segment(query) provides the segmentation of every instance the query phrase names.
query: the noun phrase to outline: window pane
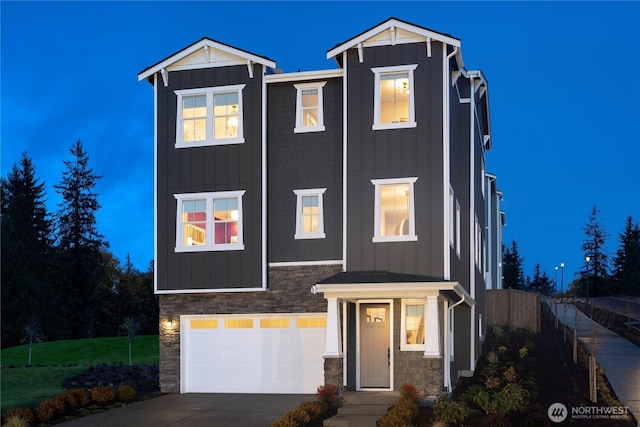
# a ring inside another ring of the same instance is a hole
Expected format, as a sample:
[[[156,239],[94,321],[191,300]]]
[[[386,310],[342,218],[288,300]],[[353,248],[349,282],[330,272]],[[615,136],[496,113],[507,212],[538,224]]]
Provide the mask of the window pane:
[[[183,97],[182,115],[183,137],[183,141],[201,141],[206,139],[206,95],[198,95],[196,96],[189,96]]]
[[[385,316],[385,308],[382,307],[378,308],[372,308],[366,307],[366,323],[382,323],[386,321]]]
[[[405,317],[406,333],[407,334],[406,341],[407,344],[424,344],[424,305],[406,305]]]
[[[319,209],[318,202],[318,196],[302,196],[302,215],[303,227],[302,231],[308,233],[317,232],[318,230]]]
[[[302,126],[316,126],[318,123],[318,89],[306,89],[302,91]]]
[[[409,184],[395,184],[393,185],[380,185],[380,199],[381,203],[380,210],[380,236],[409,235]]]
[[[238,243],[238,225],[239,215],[237,198],[228,198],[224,199],[214,199],[214,225],[215,223],[214,240],[214,244],[231,244]]]
[[[214,94],[214,139],[234,138],[238,137],[239,116],[238,93],[236,92],[231,92],[227,93]]]
[[[392,74],[382,74],[380,77],[380,123],[392,123],[407,122],[409,117],[409,95],[410,91],[409,84],[408,73],[396,73]]]
[[[183,239],[182,243],[184,246],[199,245],[204,245],[206,240],[206,202],[203,198],[199,200],[187,200],[183,201],[182,210],[182,234]]]

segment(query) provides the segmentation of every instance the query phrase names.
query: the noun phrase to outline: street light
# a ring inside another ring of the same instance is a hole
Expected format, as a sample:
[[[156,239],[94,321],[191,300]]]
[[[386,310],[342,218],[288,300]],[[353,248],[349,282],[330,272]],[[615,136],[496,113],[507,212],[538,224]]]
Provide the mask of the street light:
[[[560,267],[561,265],[561,291],[563,306],[563,334],[564,340],[566,343],[566,306],[564,303],[563,286],[564,288],[564,271],[565,263],[561,261]]]
[[[590,255],[585,257],[586,265],[586,301],[587,309],[589,306],[589,263],[591,259]]]
[[[561,294],[563,294],[564,276],[564,271],[565,263],[563,262],[562,261],[560,265],[561,267]]]
[[[554,267],[555,271],[555,281],[554,286],[556,290],[557,293],[557,280],[558,270],[558,266],[556,266]]]

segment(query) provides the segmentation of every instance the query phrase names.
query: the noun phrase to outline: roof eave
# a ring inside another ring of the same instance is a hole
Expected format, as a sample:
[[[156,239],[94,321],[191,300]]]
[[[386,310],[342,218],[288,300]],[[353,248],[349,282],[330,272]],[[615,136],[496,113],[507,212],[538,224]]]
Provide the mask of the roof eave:
[[[417,26],[400,20],[396,18],[391,18],[360,34],[334,47],[327,52],[327,59],[331,59],[352,48],[383,31],[392,27],[396,27],[408,31],[424,36],[426,41],[428,38],[455,46],[460,47],[460,40],[450,36],[422,27]]]
[[[187,56],[201,49],[205,46],[211,46],[222,51],[241,57],[245,58],[249,61],[261,64],[271,68],[276,68],[276,63],[268,58],[257,55],[216,41],[205,37],[200,40],[174,54],[154,65],[144,70],[138,74],[138,82],[150,77],[161,70],[166,68]]]

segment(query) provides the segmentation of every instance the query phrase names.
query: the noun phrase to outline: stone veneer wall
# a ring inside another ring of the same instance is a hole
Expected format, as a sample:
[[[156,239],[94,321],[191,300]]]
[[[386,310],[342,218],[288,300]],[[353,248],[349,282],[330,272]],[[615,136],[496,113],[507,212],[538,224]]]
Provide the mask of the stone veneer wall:
[[[314,295],[309,291],[313,285],[325,278],[342,271],[342,265],[314,265],[310,266],[269,267],[269,287],[267,291],[253,292],[163,294],[159,295],[160,319],[160,390],[165,393],[180,393],[180,330],[179,319],[180,315],[214,314],[275,313],[287,313],[326,312],[327,304],[322,295]],[[172,319],[174,323],[172,329],[168,329],[163,322],[168,319]]]
[[[394,306],[394,348],[394,389],[399,390],[404,384],[409,383],[415,386],[424,393],[424,396],[429,398],[436,397],[442,394],[444,373],[443,357],[429,358],[424,358],[424,351],[400,351],[401,313],[401,299],[394,299]],[[440,331],[440,338],[441,354],[444,355],[443,349],[444,337],[443,317],[444,313],[443,305],[439,303]]]

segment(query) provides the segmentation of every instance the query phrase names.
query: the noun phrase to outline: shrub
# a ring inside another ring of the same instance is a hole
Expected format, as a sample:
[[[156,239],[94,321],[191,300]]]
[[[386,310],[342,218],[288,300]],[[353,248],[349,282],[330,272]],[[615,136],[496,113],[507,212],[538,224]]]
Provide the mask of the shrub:
[[[29,422],[19,415],[13,415],[9,416],[5,416],[5,422],[2,427],[29,427]]]
[[[136,394],[135,389],[131,386],[126,384],[122,384],[118,389],[118,396],[119,400],[126,402],[129,402],[134,400]]]
[[[55,410],[51,398],[40,403],[34,412],[39,420],[44,423],[48,423],[54,419],[55,415]]]
[[[96,386],[91,389],[91,397],[93,401],[99,404],[104,404],[109,402],[113,400],[115,396],[114,390],[112,386]]]
[[[299,406],[299,408],[305,411],[309,416],[312,420],[313,419],[317,418],[322,414],[328,409],[328,405],[325,401],[318,400],[314,401],[303,402]]]
[[[337,386],[330,384],[325,384],[327,385],[317,387],[317,399],[326,403],[330,406],[335,404],[338,402],[338,398],[336,394],[337,392]]]
[[[386,415],[377,422],[377,427],[406,427],[411,426],[411,420],[408,420],[400,415],[391,413],[389,413]]]
[[[401,397],[394,405],[385,416],[378,421],[378,427],[394,427],[411,426],[413,419],[417,417],[419,413],[419,409],[417,403],[410,398],[405,397]]]
[[[406,398],[409,399],[414,402],[419,402],[420,396],[420,392],[416,387],[409,383],[406,383],[401,387],[400,394],[402,398]]]
[[[34,422],[35,418],[35,414],[32,408],[13,408],[7,410],[4,416],[5,424],[9,418],[19,418],[23,420],[28,423]]]
[[[89,402],[89,398],[86,391],[82,389],[76,388],[68,390],[67,390],[66,394],[73,396],[76,402],[76,407],[81,407],[86,406]]]
[[[276,421],[272,424],[272,427],[300,427],[304,426],[309,423],[311,419],[306,411],[300,408],[297,408],[288,412],[280,419]]]
[[[433,412],[436,420],[448,423],[461,423],[469,416],[470,410],[466,403],[452,400],[447,395],[441,395],[433,407]]]

